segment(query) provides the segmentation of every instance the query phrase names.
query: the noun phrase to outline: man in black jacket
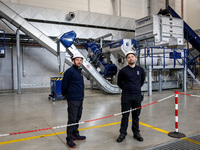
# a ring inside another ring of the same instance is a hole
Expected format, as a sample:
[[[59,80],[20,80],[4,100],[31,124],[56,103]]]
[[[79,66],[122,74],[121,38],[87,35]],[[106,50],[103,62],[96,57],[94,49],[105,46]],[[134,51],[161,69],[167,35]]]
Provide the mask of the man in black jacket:
[[[68,125],[76,123],[78,123],[80,119],[81,119],[83,106],[84,92],[84,84],[83,75],[80,68],[82,64],[83,58],[81,54],[75,53],[72,59],[74,65],[65,71],[64,76],[62,82],[61,88],[62,94],[67,99],[68,107]],[[67,128],[67,138],[66,136],[67,145],[71,148],[75,148],[76,146],[76,144],[72,141],[81,140],[85,140],[86,138],[85,136],[81,136],[79,135],[78,126],[79,128],[78,124],[77,125],[69,126]]]
[[[128,63],[128,65],[123,68],[119,71],[117,85],[122,89],[121,104],[122,112],[130,110],[130,108],[134,109],[135,108],[141,107],[142,96],[141,93],[141,88],[144,83],[145,77],[145,73],[143,68],[139,66],[136,65],[136,61],[137,59],[136,55],[133,51],[129,51],[126,55],[126,59]],[[138,110],[132,111],[132,131],[134,135],[133,137],[137,139],[139,141],[143,141],[143,139],[140,134],[139,125],[139,117],[141,109],[136,109]],[[125,138],[127,134],[128,123],[129,119],[129,112],[123,114],[121,122],[120,134],[117,140],[117,142],[122,142]]]

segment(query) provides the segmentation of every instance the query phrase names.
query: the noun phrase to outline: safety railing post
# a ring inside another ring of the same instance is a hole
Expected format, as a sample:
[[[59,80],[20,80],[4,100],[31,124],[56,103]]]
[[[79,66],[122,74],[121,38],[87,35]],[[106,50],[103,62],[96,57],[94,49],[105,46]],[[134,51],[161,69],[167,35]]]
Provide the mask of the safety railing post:
[[[173,132],[168,133],[169,136],[175,138],[182,138],[186,136],[185,134],[179,132],[178,127],[178,96],[179,92],[177,91],[175,91],[175,131]]]

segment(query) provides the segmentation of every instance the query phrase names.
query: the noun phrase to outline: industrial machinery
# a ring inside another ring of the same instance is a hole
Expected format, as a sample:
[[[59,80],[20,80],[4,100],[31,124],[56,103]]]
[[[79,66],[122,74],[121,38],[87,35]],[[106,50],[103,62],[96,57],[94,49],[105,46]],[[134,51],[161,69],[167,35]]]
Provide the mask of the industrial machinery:
[[[87,51],[88,51],[88,55],[87,57],[90,63],[94,66],[96,67],[100,74],[101,74],[105,77],[103,78],[111,78],[111,82],[114,75],[115,76],[117,73],[117,66],[114,64],[112,62],[110,58],[110,53],[105,53],[103,54],[101,49],[100,48],[95,42],[90,42],[92,43],[85,43],[84,46]]]
[[[141,44],[141,48],[137,51],[138,55],[138,64],[144,67],[148,72],[149,77],[148,78],[148,87],[149,91],[157,89],[162,92],[162,89],[179,88],[181,83],[185,83],[186,78],[186,74],[184,72],[185,64],[187,56],[187,49],[183,49],[185,45],[184,44],[183,21],[180,19],[169,16],[165,16],[158,14],[160,15],[155,15],[149,16],[136,20],[136,28],[135,37],[137,41]],[[187,84],[183,84],[184,89],[186,85]],[[149,94],[151,95],[151,91]]]
[[[88,62],[85,65],[83,62],[83,68],[87,74],[91,74],[95,69],[95,72],[98,72],[98,77],[93,75],[92,78],[99,84],[99,77],[107,79],[110,77],[112,82],[118,71],[127,64],[125,58],[126,52],[132,50],[136,52],[138,59],[138,65],[144,67],[148,75],[146,82],[142,88],[142,90],[149,90],[149,91],[158,89],[160,92],[163,89],[179,88],[181,82],[184,92],[186,89],[186,78],[188,53],[188,49],[184,49],[185,46],[184,41],[184,23],[182,19],[169,16],[165,16],[158,14],[159,15],[148,16],[142,19],[136,20],[136,26],[135,39],[123,39],[109,43],[104,45],[100,48],[98,44],[93,41],[84,44],[85,49],[88,51],[87,57],[84,62]],[[60,38],[61,43],[67,48],[67,52],[71,55],[76,51],[80,51],[66,42],[66,39],[71,42],[74,40],[74,35],[72,40],[69,35],[74,31],[66,33]],[[93,68],[93,71],[89,70],[89,68]]]
[[[182,20],[179,18],[172,17],[168,16],[158,15],[152,15],[150,16],[149,16],[136,20],[136,29],[135,36],[136,40],[140,42],[143,46],[144,47],[150,47],[148,46],[155,47],[164,47],[183,48],[184,46],[184,41],[183,24],[183,20]]]
[[[120,40],[112,42],[103,46],[102,51],[105,54],[109,53],[109,54],[113,56],[112,62],[117,66],[118,70],[125,66],[126,64],[127,66],[127,63],[125,59],[125,56],[127,52],[132,50],[134,51],[139,48],[139,43],[134,39],[120,39]]]
[[[0,2],[0,15],[18,29],[22,31],[26,34],[31,37],[57,57],[59,60],[60,72],[64,72],[64,62],[71,66],[72,64],[70,57],[75,53],[79,53],[84,57],[82,66],[84,74],[89,79],[94,81],[100,89],[108,93],[120,93],[121,89],[114,83],[114,79],[117,75],[118,71],[127,64],[125,58],[126,51],[135,50],[138,58],[138,65],[143,66],[148,74],[147,81],[142,88],[142,90],[154,90],[159,89],[159,90],[171,88],[178,88],[180,81],[186,88],[186,71],[191,72],[187,69],[186,64],[188,60],[188,53],[187,49],[183,49],[184,46],[183,39],[185,35],[182,31],[186,31],[183,20],[172,17],[160,15],[156,15],[150,16],[137,20],[136,23],[135,39],[123,39],[99,46],[95,41],[89,42],[84,45],[88,53],[88,56],[83,55],[82,51],[76,48],[74,44],[73,44],[76,38],[76,34],[74,31],[66,32],[58,38],[57,43],[47,36],[9,7],[2,2]],[[187,39],[194,39],[197,46],[199,39],[192,35],[192,38]],[[170,7],[167,11],[173,12]],[[191,36],[188,33],[187,36]]]
[[[149,89],[162,91],[164,89],[179,88],[179,84],[185,82],[185,75],[184,71],[187,54],[187,49],[183,49],[184,45],[183,40],[184,35],[183,32],[183,21],[180,19],[167,16],[157,15],[153,15],[140,19],[136,21],[136,39],[123,39],[103,45],[101,49],[98,44],[93,41],[84,44],[85,49],[88,51],[87,57],[84,62],[88,62],[88,66],[83,64],[84,70],[93,67],[95,71],[100,76],[112,83],[116,83],[116,80],[112,80],[116,75],[118,70],[127,65],[125,58],[125,54],[129,51],[132,50],[136,52],[138,59],[138,65],[144,67],[150,76],[146,81],[142,89],[145,91]],[[72,46],[76,36],[76,32],[71,31],[64,34],[60,37],[60,41],[67,49],[68,54],[72,55],[76,51],[81,52],[73,46]],[[100,79],[96,76],[95,76],[96,82]],[[88,70],[87,74],[93,72]],[[152,69],[153,71],[152,73],[148,72]]]
[[[187,66],[188,78],[189,76],[191,80],[192,78],[192,86],[190,87],[193,87],[193,81],[196,81],[197,84],[200,85],[200,82],[198,78],[197,78],[200,73],[200,62],[198,60],[200,57],[200,38],[190,27],[185,21],[183,21],[184,27],[184,37],[187,42],[187,49],[189,50],[188,52],[187,63],[186,61]],[[181,18],[169,5],[165,10],[160,9],[159,14],[167,15],[171,15],[172,17]],[[191,51],[189,49],[189,42],[192,45],[193,49],[194,50],[195,48],[195,51]],[[190,80],[188,83],[190,84]]]
[[[1,17],[2,17],[8,21],[17,28],[22,31],[26,34],[31,37],[35,40],[45,48],[60,59],[61,58],[63,58],[58,55],[63,54],[64,50],[66,54],[66,50],[66,49],[62,44],[56,43],[51,38],[47,36],[26,20],[12,9],[5,4],[1,1],[0,4],[0,13]],[[101,75],[85,58],[83,55],[84,59],[83,64],[83,68],[84,74],[88,76],[88,78],[92,79],[97,83],[99,88],[104,91],[108,93],[120,93],[120,88],[116,85],[112,84]],[[67,48],[68,46],[67,51],[69,55],[65,54],[67,55],[64,59],[64,62],[71,66],[73,64],[72,63],[68,56],[71,55],[72,55],[76,52],[81,54],[81,53],[73,44],[74,41],[72,39],[73,36],[76,37],[76,33],[75,35],[74,32],[70,32],[65,34],[64,33],[63,37],[66,36],[68,37],[64,40],[70,40],[69,43],[71,40],[70,47],[69,45],[65,45]],[[64,67],[60,64],[63,64],[62,60],[59,60],[60,72],[63,72]],[[62,52],[58,54],[58,51]],[[59,46],[60,50],[58,50]]]
[[[73,43],[76,37],[76,33],[74,31],[70,31],[63,34],[59,39],[60,43],[65,47],[68,54],[72,56],[74,53],[78,53],[83,56],[83,64],[82,66],[85,74],[87,74],[88,78],[91,80],[95,81],[100,89],[107,92],[108,93],[120,93],[120,88],[118,86],[111,83],[103,77],[101,73],[100,74],[96,67],[90,63],[90,60],[86,59],[84,55],[75,47]],[[104,63],[103,59],[103,55],[101,54],[102,58],[98,57],[98,61],[100,60]],[[104,65],[106,66],[109,65],[105,63]],[[99,52],[98,48],[97,50],[96,48],[97,52]],[[108,74],[111,72],[108,72],[107,76]],[[113,69],[112,68],[112,67],[109,68]],[[107,70],[109,71],[111,70]]]
[[[181,83],[182,85],[183,91],[186,91],[186,86],[187,76],[191,76],[195,79],[198,84],[200,84],[200,82],[197,78],[197,69],[196,64],[200,65],[196,60],[200,55],[194,57],[189,50],[189,46],[184,43],[184,38],[189,42],[199,51],[200,49],[199,47],[200,39],[196,34],[176,13],[169,5],[166,10],[158,12],[158,15],[147,16],[136,21],[135,39],[140,42],[141,48],[137,50],[138,58],[138,64],[144,67],[148,72],[148,90],[155,89],[154,82],[160,92],[162,89],[171,88],[179,88]],[[152,85],[149,83],[152,82]],[[192,66],[189,64],[193,64]]]
[[[139,58],[139,65],[145,66],[145,68],[150,65],[151,65],[153,69],[155,66],[164,66],[160,68],[174,68],[178,66],[182,66],[184,65],[183,61],[184,57],[186,57],[184,52],[187,52],[182,48],[185,46],[183,40],[184,42],[183,25],[183,21],[180,19],[172,17],[159,15],[153,15],[137,20],[136,21],[136,38],[140,43],[142,46],[138,52]]]
[[[140,56],[142,57],[140,60],[140,64],[143,65],[151,64],[157,66],[157,65],[161,65],[165,64],[166,66],[171,65],[175,63],[173,58],[180,59],[185,56],[184,55],[184,51],[181,49],[185,47],[184,43],[183,22],[181,19],[167,16],[159,15],[153,15],[137,20],[136,21],[136,33],[135,31],[136,40],[138,40],[142,46],[141,50],[140,51]],[[151,58],[149,57],[148,56],[153,55],[153,64]],[[178,64],[183,65],[182,61]],[[146,55],[147,56],[144,60],[144,55]],[[165,47],[165,50],[161,49]],[[167,58],[169,59],[163,59],[165,58],[163,57]]]
[[[89,42],[84,44],[85,49],[88,51],[87,58],[84,59],[83,64],[83,68],[89,76],[93,75],[91,79],[90,77],[91,83],[94,79],[97,84],[101,83],[102,84],[101,80],[108,80],[105,82],[109,83],[110,82],[116,84],[116,80],[114,80],[118,71],[118,69],[120,69],[127,64],[125,60],[125,55],[128,51],[133,50],[140,44],[135,40],[133,39],[123,39],[104,45],[101,50],[100,47],[93,41],[94,42]],[[72,55],[76,52],[81,53],[73,44],[74,39],[75,41],[76,34],[73,30],[64,34],[60,37],[60,41],[67,49],[68,54]],[[100,89],[105,86],[101,86]],[[93,86],[93,83],[90,84]]]

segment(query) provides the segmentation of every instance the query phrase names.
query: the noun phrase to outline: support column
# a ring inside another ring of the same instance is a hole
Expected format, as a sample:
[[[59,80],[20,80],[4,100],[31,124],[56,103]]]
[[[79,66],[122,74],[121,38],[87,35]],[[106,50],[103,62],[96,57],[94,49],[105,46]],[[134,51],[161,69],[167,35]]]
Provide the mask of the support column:
[[[165,4],[166,8],[166,10],[169,5],[169,0],[165,0]]]
[[[111,1],[113,5],[113,10],[114,10],[113,14],[116,16],[121,16],[121,0],[111,0]]]
[[[59,73],[62,74],[64,73],[65,69],[65,64],[66,52],[66,48],[61,44],[59,40],[57,42],[57,51],[59,66]]]
[[[20,31],[21,30],[17,29],[16,34],[16,41],[17,55],[17,78],[18,90],[18,94],[21,94],[21,72],[20,57]]]
[[[160,68],[159,73],[159,82],[158,91],[161,92],[162,90],[162,70]]]
[[[187,83],[186,85],[187,79],[187,70],[186,66],[187,68],[186,64],[183,70],[183,79],[182,83],[183,81],[182,88],[183,92],[186,92],[187,90]]]
[[[148,75],[148,96],[151,96],[152,94],[152,66],[149,66]]]

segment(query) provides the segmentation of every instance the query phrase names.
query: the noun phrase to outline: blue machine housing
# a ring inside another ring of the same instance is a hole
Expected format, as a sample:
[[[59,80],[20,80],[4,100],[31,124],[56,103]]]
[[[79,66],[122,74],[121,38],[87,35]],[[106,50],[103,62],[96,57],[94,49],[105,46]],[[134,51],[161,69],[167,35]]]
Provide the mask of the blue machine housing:
[[[117,68],[115,64],[111,64],[105,63],[103,54],[98,45],[95,42],[91,43],[85,43],[84,46],[86,49],[87,51],[89,47],[94,54],[91,58],[90,56],[90,60],[93,62],[95,61],[97,66],[99,67],[102,64],[105,68],[105,70],[103,74],[106,77],[111,77],[115,75],[116,75],[117,71]],[[64,34],[60,37],[60,41],[66,48],[70,47],[73,43],[76,37],[76,33],[73,31],[69,31],[71,32],[68,32]]]
[[[170,54],[169,57],[171,59],[182,59],[181,54],[181,52],[178,52],[174,51],[169,53]]]
[[[100,62],[105,68],[105,69],[103,73],[104,76],[107,77],[111,77],[117,74],[117,66],[115,64],[111,64],[105,63],[103,54],[98,45],[94,42],[90,43],[85,43],[84,46],[88,52],[89,48],[90,48],[93,53],[92,57],[91,55],[90,57],[90,61],[95,62],[98,68],[100,66]]]
[[[98,45],[94,42],[92,43],[85,43],[84,46],[87,51],[90,50],[87,48],[90,48],[93,53],[95,54],[90,57],[90,61],[95,61],[97,58],[105,67],[106,65],[106,64],[103,59],[103,54],[101,50],[100,50]]]
[[[68,32],[64,34],[60,37],[60,41],[64,46],[68,48],[69,47],[73,44],[76,37],[76,33],[73,31],[69,31],[71,32]]]
[[[105,45],[104,47],[107,47],[108,46],[110,47],[111,50],[112,48],[121,47],[124,43],[123,39],[121,39],[116,41]],[[134,48],[139,48],[140,45],[139,45],[139,42],[134,39],[131,39],[131,43],[133,45]],[[127,47],[128,45],[126,45]],[[126,44],[127,44],[127,43]]]
[[[108,77],[112,77],[112,76],[116,75],[117,71],[117,68],[115,64],[108,64],[106,67],[105,65],[104,76]]]

